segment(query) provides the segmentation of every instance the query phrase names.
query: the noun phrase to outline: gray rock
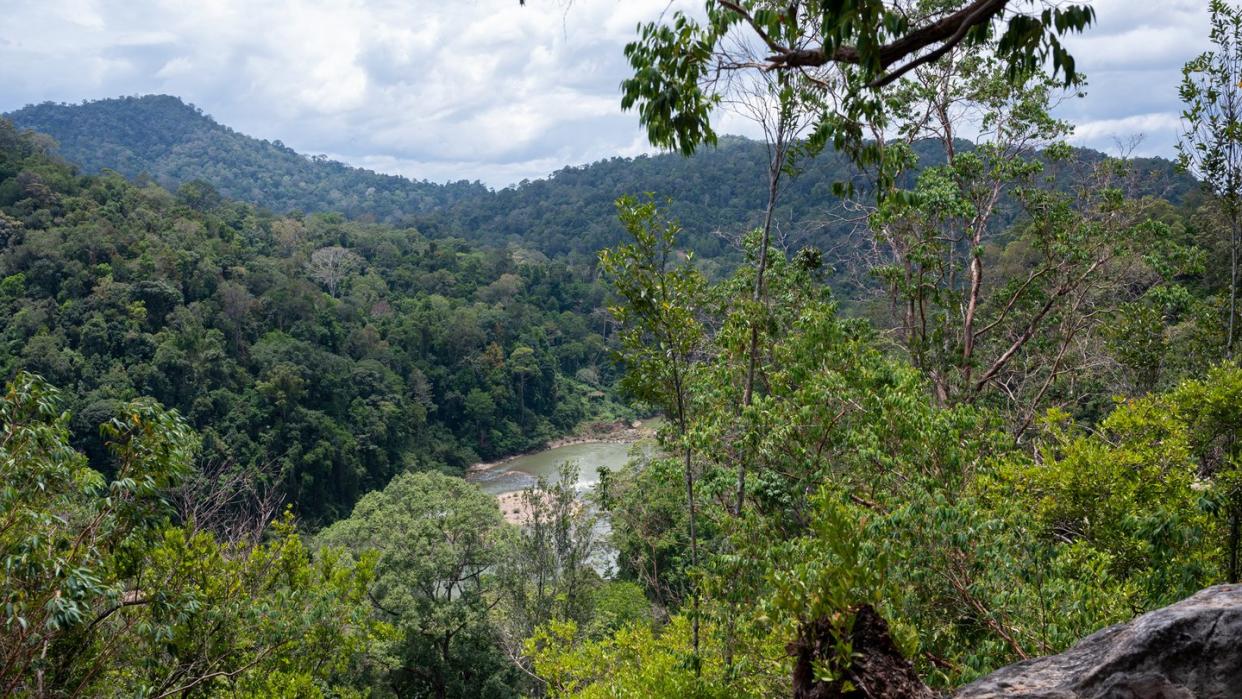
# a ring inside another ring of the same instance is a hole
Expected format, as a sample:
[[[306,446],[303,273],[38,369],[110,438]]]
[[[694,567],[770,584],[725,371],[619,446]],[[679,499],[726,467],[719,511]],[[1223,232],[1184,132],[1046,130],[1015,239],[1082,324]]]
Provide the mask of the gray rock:
[[[1221,585],[1204,590],[1176,604],[1145,614],[1130,622],[1102,629],[1059,655],[1037,658],[1010,665],[955,692],[954,699],[978,699],[997,697],[1020,699],[1242,699],[1242,585]]]

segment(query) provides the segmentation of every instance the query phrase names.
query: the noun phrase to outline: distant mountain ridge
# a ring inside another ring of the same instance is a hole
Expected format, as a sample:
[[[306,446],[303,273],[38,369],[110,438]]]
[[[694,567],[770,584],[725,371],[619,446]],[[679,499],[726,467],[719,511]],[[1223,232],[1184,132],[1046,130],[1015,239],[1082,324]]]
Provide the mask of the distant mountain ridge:
[[[147,175],[171,190],[191,180],[205,180],[226,197],[245,201],[282,213],[293,211],[337,211],[351,218],[371,217],[391,222],[415,213],[447,205],[462,198],[487,194],[483,184],[462,182],[441,185],[357,168],[319,156],[307,157],[280,143],[249,137],[219,123],[194,106],[170,95],[145,95],[69,104],[45,103],[27,106],[5,116],[18,126],[48,134],[58,142],[60,155],[92,174],[107,168],[131,178]]]
[[[225,196],[256,204],[278,213],[336,211],[350,218],[413,225],[432,237],[459,237],[488,245],[524,247],[554,257],[590,262],[598,250],[624,238],[613,205],[619,195],[651,193],[664,203],[665,212],[683,225],[685,243],[704,257],[735,257],[734,239],[759,223],[766,200],[766,148],[762,143],[739,137],[724,137],[717,148],[705,149],[688,158],[673,154],[608,159],[580,167],[566,167],[549,176],[495,191],[477,183],[438,184],[378,173],[318,157],[306,157],[279,143],[241,135],[172,95],[150,95],[72,104],[35,104],[5,115],[17,125],[48,134],[59,143],[59,155],[93,173],[107,167],[132,178],[147,174],[169,189],[197,179],[207,182]],[[832,183],[857,177],[847,160],[831,151],[800,163],[798,176],[785,181],[775,218],[778,236],[792,247],[806,242],[828,248],[856,225],[843,219]],[[1142,182],[1140,192],[1179,202],[1197,187],[1195,181],[1164,158],[1145,158],[1134,161]],[[943,161],[938,145],[917,143],[924,163]],[[1073,181],[1072,165],[1056,164],[1051,169]],[[1105,157],[1098,152],[1082,149],[1079,160],[1090,162]]]

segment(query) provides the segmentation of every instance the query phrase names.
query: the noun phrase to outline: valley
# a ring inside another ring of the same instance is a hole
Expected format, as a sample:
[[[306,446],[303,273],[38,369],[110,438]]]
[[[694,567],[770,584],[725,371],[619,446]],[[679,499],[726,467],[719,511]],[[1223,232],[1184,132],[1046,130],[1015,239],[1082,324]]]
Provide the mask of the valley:
[[[102,696],[500,699],[931,699],[935,697],[1225,697],[1242,691],[1242,366],[1237,358],[1242,319],[1242,3],[1176,5],[997,0],[847,2],[548,3],[502,0],[460,4],[215,2],[200,6],[19,1],[0,33],[0,283],[0,695],[36,699]],[[381,168],[386,173],[291,148],[272,134]]]

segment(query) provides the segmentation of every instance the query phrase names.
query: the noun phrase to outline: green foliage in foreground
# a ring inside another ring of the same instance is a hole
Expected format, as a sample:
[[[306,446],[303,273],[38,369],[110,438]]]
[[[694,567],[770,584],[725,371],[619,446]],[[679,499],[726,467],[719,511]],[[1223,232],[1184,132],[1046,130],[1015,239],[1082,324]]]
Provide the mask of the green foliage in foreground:
[[[22,374],[6,387],[0,406],[0,586],[3,602],[0,639],[0,691],[7,696],[205,696],[228,692],[235,696],[350,696],[357,654],[385,629],[370,618],[365,594],[374,563],[371,555],[349,563],[333,549],[311,556],[289,522],[276,523],[265,542],[225,541],[189,522],[178,524],[164,494],[186,474],[197,441],[182,419],[145,399],[120,406],[117,418],[103,426],[114,474],[110,479],[87,467],[85,457],[69,446],[68,415],[60,411],[60,395],[34,376]]]
[[[355,696],[507,697],[546,691],[551,696],[761,697],[788,694],[788,645],[818,619],[846,632],[859,605],[872,604],[888,618],[899,646],[935,685],[953,686],[1015,659],[1060,650],[1087,633],[1222,580],[1229,562],[1240,459],[1235,433],[1242,420],[1242,370],[1228,364],[1168,392],[1120,403],[1095,432],[1084,432],[1055,411],[1045,418],[1033,459],[997,433],[995,422],[975,409],[935,407],[917,372],[867,348],[872,339],[860,326],[835,319],[831,304],[798,281],[806,272],[777,263],[773,286],[804,294],[769,350],[781,369],[743,420],[755,430],[730,434],[713,407],[732,390],[725,352],[694,369],[691,443],[727,448],[694,448],[704,556],[696,568],[684,556],[680,461],[656,458],[612,475],[598,498],[611,514],[626,580],[602,581],[591,568],[593,521],[572,497],[573,471],[526,496],[533,518],[522,530],[505,524],[493,499],[459,479],[433,473],[406,474],[357,503],[353,516],[325,530],[309,551],[288,520],[274,524],[262,541],[221,538],[173,507],[166,493],[187,475],[197,440],[179,417],[144,399],[123,405],[104,429],[113,477],[105,478],[72,448],[58,393],[33,376],[20,374],[0,402],[0,553],[4,566],[3,688],[14,695]],[[740,517],[725,505],[732,486],[731,450],[751,459],[754,488]],[[848,683],[852,649],[846,643],[816,672]],[[700,645],[692,647],[685,596],[692,585],[701,595]],[[798,389],[833,386],[811,404]]]
[[[769,305],[749,306],[749,266],[721,284],[689,287],[667,304],[652,285],[646,328],[694,318],[708,319],[698,344],[661,356],[648,350],[635,355],[633,386],[672,370],[675,354],[685,382],[685,421],[661,434],[669,457],[638,464],[608,478],[597,499],[610,512],[624,577],[639,583],[669,616],[659,625],[640,624],[594,640],[564,621],[546,624],[527,645],[535,669],[555,696],[637,696],[648,687],[658,696],[787,696],[792,665],[786,647],[826,624],[838,641],[815,675],[840,690],[850,687],[853,648],[843,641],[861,605],[871,605],[888,619],[896,642],[933,686],[951,687],[1023,658],[1060,651],[1091,632],[1227,579],[1236,561],[1239,454],[1237,431],[1242,422],[1242,369],[1227,363],[1165,392],[1117,402],[1108,416],[1090,431],[1055,409],[1044,415],[1030,445],[1016,443],[1001,418],[983,406],[937,406],[925,375],[885,352],[882,340],[865,323],[840,319],[810,256],[770,252]],[[750,406],[742,401],[749,323],[762,323],[761,388]],[[612,267],[633,288],[649,285],[655,269],[638,258],[632,267]],[[699,564],[694,566],[686,536],[688,511],[699,520]],[[688,510],[683,475],[687,447],[697,510]],[[739,461],[747,466],[746,498],[740,509],[734,500]],[[702,618],[698,647],[694,643],[694,617]]]
[[[659,237],[641,236],[613,274],[630,274],[626,295],[638,298],[661,279],[681,279],[670,297],[648,294],[640,313],[620,314],[640,375],[627,383],[681,414],[663,425],[663,453],[606,476],[591,505],[576,502],[572,467],[522,498],[532,515],[523,528],[505,524],[493,499],[461,480],[435,472],[408,472],[359,500],[351,516],[325,529],[309,550],[286,519],[259,539],[222,537],[173,504],[169,492],[192,473],[199,442],[184,420],[147,398],[116,403],[91,457],[72,447],[72,418],[44,382],[20,373],[0,406],[0,554],[4,560],[3,689],[18,695],[201,695],[509,697],[542,692],[555,696],[778,696],[790,693],[790,643],[805,642],[812,628],[830,628],[837,641],[814,670],[823,681],[848,689],[855,649],[843,640],[863,604],[887,617],[897,644],[934,686],[952,687],[1017,659],[1055,652],[1095,630],[1227,578],[1236,565],[1242,456],[1236,433],[1242,422],[1242,370],[1229,362],[1161,393],[1120,401],[1090,430],[1055,410],[1046,412],[1029,444],[1017,444],[1001,418],[984,406],[936,404],[924,374],[894,356],[865,321],[841,319],[813,254],[770,254],[766,304],[752,302],[750,266],[717,285],[652,254]],[[598,552],[595,506],[609,515],[621,571],[608,581],[591,564]],[[751,322],[763,328],[754,401],[742,402]],[[502,359],[517,370],[515,395],[532,398],[531,354],[515,351]],[[682,331],[643,341],[639,321],[649,329],[674,320]],[[680,387],[670,394],[651,378],[669,377],[673,357]],[[639,204],[630,224],[648,227],[656,213]],[[691,556],[690,513],[697,520],[698,556]]]
[[[463,479],[432,473],[400,475],[383,490],[369,494],[359,501],[352,516],[329,527],[317,539],[322,546],[343,546],[361,555],[373,550],[379,554],[377,576],[369,594],[380,617],[395,625],[398,633],[381,652],[394,662],[387,682],[396,696],[512,697],[516,670],[496,652],[487,613],[494,604],[495,588],[489,579],[489,570],[502,563],[510,535],[494,499]]]
[[[589,564],[596,552],[593,518],[576,502],[572,467],[558,483],[541,483],[525,496],[532,516],[522,530],[503,521],[496,500],[460,478],[434,473],[407,473],[360,500],[352,516],[326,529],[307,547],[290,514],[250,531],[199,516],[211,509],[200,501],[223,498],[227,518],[249,516],[229,491],[198,487],[188,502],[180,489],[190,478],[198,439],[182,418],[146,398],[119,406],[118,417],[103,426],[112,477],[89,468],[85,455],[73,449],[60,394],[36,376],[23,373],[7,386],[0,404],[0,598],[0,693],[21,697],[126,696],[361,697],[365,696],[514,697],[541,689],[529,673],[521,645],[534,629],[554,619],[581,626],[585,638],[599,638],[651,619],[650,606],[638,585],[603,581]]]

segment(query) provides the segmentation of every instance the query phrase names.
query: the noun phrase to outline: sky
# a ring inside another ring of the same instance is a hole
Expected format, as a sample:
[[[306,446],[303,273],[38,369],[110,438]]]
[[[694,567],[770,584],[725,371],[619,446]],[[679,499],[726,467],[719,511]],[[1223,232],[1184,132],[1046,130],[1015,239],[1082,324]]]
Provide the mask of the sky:
[[[619,84],[628,72],[621,48],[634,37],[636,25],[677,7],[701,8],[700,0],[527,0],[525,8],[513,0],[29,0],[0,1],[0,113],[43,101],[67,102],[159,92],[179,96],[237,131],[374,170],[434,181],[479,180],[495,188],[548,175],[562,166],[651,152],[634,113],[620,111]],[[1097,25],[1068,43],[1089,83],[1087,97],[1062,106],[1059,115],[1077,124],[1075,142],[1111,152],[1138,139],[1134,154],[1172,156],[1179,129],[1177,88],[1183,63],[1207,47],[1207,0],[1096,0]],[[753,135],[753,127],[737,118],[724,118],[717,131]]]

